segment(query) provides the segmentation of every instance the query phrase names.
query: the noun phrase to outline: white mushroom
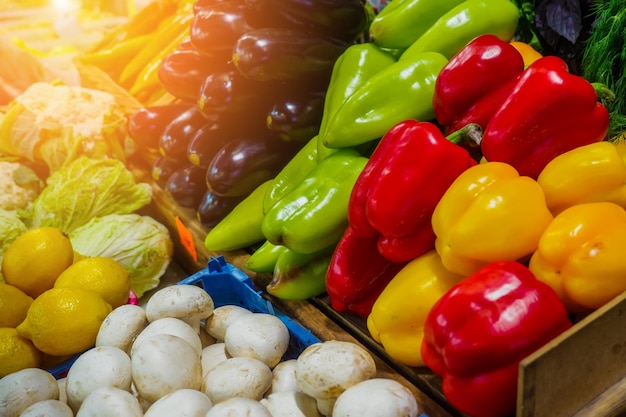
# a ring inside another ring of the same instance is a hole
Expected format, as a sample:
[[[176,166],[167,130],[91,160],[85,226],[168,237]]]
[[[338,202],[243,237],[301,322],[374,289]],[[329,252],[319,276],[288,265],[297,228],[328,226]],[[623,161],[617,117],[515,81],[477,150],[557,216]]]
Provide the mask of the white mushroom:
[[[202,383],[202,374],[200,357],[192,346],[180,337],[168,334],[156,334],[148,337],[139,344],[131,358],[132,379],[135,388],[142,399],[152,403],[164,396],[179,389],[187,388],[200,390]]]
[[[204,327],[207,333],[219,341],[224,341],[226,328],[236,319],[242,315],[247,314],[252,314],[251,311],[243,307],[236,305],[224,305],[214,309],[213,314],[207,318]]]
[[[331,340],[308,346],[297,358],[296,373],[298,385],[302,391],[316,399],[319,412],[326,416],[331,415],[332,409],[337,398],[343,391],[359,382],[372,378],[376,373],[376,366],[374,360],[369,352],[357,344],[343,341]]]
[[[129,354],[131,346],[136,337],[148,324],[145,311],[141,306],[130,304],[124,304],[112,310],[105,318],[101,325],[95,341],[95,346],[114,346],[124,351]]]
[[[131,373],[131,364],[130,357],[122,350],[116,347],[110,346],[101,346],[90,349],[79,356],[69,369],[66,379],[66,390],[67,402],[70,407],[75,412],[79,409],[83,401],[93,390],[105,386],[110,386],[128,391],[132,382]]]
[[[218,342],[214,337],[208,334],[204,326],[200,326],[199,336],[200,338],[202,343],[202,347],[207,347],[205,346],[211,345]]]
[[[259,401],[242,397],[234,397],[214,405],[207,413],[204,417],[237,417],[241,416],[252,417],[273,417],[267,409]]]
[[[40,401],[30,406],[21,413],[18,417],[74,417],[74,414],[70,407],[65,403],[58,400],[51,399],[49,400]]]
[[[212,401],[215,404],[233,397],[243,397],[256,400],[260,400],[271,385],[272,374],[270,368],[263,362],[257,359],[246,357],[233,357],[219,364],[206,374],[204,378],[202,390]]]
[[[58,379],[57,378],[57,382],[59,390],[59,400],[67,404],[66,385],[67,378],[63,377]]]
[[[417,417],[419,413],[419,409],[417,401],[411,391],[399,382],[391,379],[383,378],[375,378],[363,381],[347,389],[340,395],[335,403],[332,413],[332,417],[351,417],[355,416],[364,417],[379,417],[383,415],[387,417]]]
[[[205,417],[206,413],[212,408],[212,402],[205,394],[197,390],[187,389],[182,389],[173,392],[161,398],[152,404],[145,413],[143,417]]]
[[[198,333],[201,325],[201,321],[209,317],[213,312],[214,308],[214,304],[213,300],[205,290],[197,286],[189,284],[179,284],[166,287],[159,290],[152,295],[146,304],[146,313],[148,321],[152,322],[160,318],[169,317],[178,318],[186,322]]]
[[[273,315],[264,313],[254,313],[246,315],[242,315],[230,323],[226,330],[224,340],[227,352],[234,357],[243,356],[258,359],[262,361],[272,368],[278,364],[289,347],[290,336],[286,325],[277,317]]]
[[[7,375],[0,379],[0,416],[5,417],[17,417],[26,409],[33,404],[40,401],[59,398],[59,387],[53,375],[43,369],[35,368],[26,368],[21,370]]]
[[[150,322],[137,336],[130,350],[130,356],[132,356],[138,345],[147,337],[157,334],[170,334],[181,338],[189,343],[200,357],[202,350],[202,343],[199,335],[189,324],[182,320],[171,317],[164,317]]]
[[[128,391],[109,386],[103,386],[91,392],[84,400],[80,408],[76,414],[76,417],[143,417],[143,411],[137,399]]]
[[[216,343],[205,347],[202,351],[201,355],[201,359],[202,373],[203,377],[217,365],[223,362],[231,357],[226,351],[224,343]]]
[[[289,359],[281,362],[272,369],[272,386],[266,395],[276,392],[287,391],[301,391],[297,383],[296,372],[297,359]]]
[[[273,393],[259,401],[270,411],[272,417],[322,417],[317,408],[317,404],[315,398],[301,392],[291,391],[282,391]],[[379,417],[383,415],[387,416],[382,413]]]

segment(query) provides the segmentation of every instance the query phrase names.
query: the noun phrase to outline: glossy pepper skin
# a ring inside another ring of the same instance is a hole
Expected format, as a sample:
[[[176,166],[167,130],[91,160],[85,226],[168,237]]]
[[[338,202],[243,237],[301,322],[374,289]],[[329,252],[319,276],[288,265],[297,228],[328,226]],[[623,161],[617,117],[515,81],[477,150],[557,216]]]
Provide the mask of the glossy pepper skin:
[[[529,267],[536,277],[554,289],[563,301],[570,312],[588,312],[601,306],[626,290],[626,262],[623,249],[626,242],[626,211],[621,207],[611,202],[580,203],[570,207],[558,214],[545,230],[540,239],[538,248],[531,258]]]
[[[537,60],[525,70],[511,93],[491,119],[485,128],[480,147],[486,160],[505,162],[515,167],[520,174],[536,178],[547,163],[555,157],[576,147],[600,141],[605,138],[609,125],[609,115],[607,109],[600,103],[594,86],[583,78],[569,73],[565,61],[555,56],[546,56]]]
[[[394,262],[405,262],[417,257],[434,247],[435,237],[431,223],[431,217],[435,207],[445,192],[457,177],[468,168],[477,164],[466,150],[444,137],[437,126],[432,123],[413,120],[405,120],[395,125],[385,134],[372,154],[353,188],[348,208],[348,219],[355,233],[365,236],[378,236],[378,251],[386,258]]]
[[[264,198],[263,209],[265,214],[284,196],[296,187],[318,164],[318,137],[314,136],[293,156],[273,178],[272,183],[268,189]]]
[[[326,275],[326,291],[329,296],[332,308],[339,312],[349,312],[365,318],[370,314],[373,304],[388,283],[406,263],[392,262],[382,256],[377,249],[377,237],[364,237],[357,235],[352,227],[348,226],[334,250]]]
[[[407,119],[430,120],[434,118],[432,103],[435,81],[440,71],[448,61],[443,55],[435,52],[424,52],[402,61],[397,61],[373,75],[350,95],[329,121],[324,132],[320,132],[320,138],[325,146],[332,148],[341,148],[359,145],[381,138],[393,125]]]
[[[470,41],[476,37],[485,34],[491,34],[508,41],[513,38],[519,21],[519,10],[510,0],[466,0],[445,13],[403,52],[399,60],[412,59],[415,55],[428,51],[438,52],[450,59]]]
[[[378,46],[393,49],[406,49],[421,36],[447,12],[464,1],[462,0],[401,0],[388,3],[374,18],[370,25],[369,32],[371,41]]]
[[[531,178],[521,175],[510,165],[499,162],[485,162],[469,168],[460,175],[445,192],[432,214],[432,225],[436,236],[435,247],[447,269],[468,276],[490,262],[501,260],[519,260],[529,256],[537,249],[539,238],[553,218],[546,205],[543,191],[537,182]]]
[[[310,254],[302,254],[286,248],[278,254],[272,273],[272,278],[266,287],[266,291],[270,294],[281,299],[292,300],[302,300],[321,295],[325,293],[325,278],[328,267],[333,251],[334,245]]]
[[[369,79],[376,74],[396,62],[394,58],[373,43],[359,43],[349,46],[336,60],[333,67],[324,102],[322,117],[320,124],[319,132],[323,137],[326,133],[328,125],[337,112],[348,98]],[[332,152],[319,140],[318,159],[322,159]]]
[[[492,417],[505,416],[515,412],[519,361],[571,327],[564,305],[552,289],[540,281],[522,264],[512,261],[498,261],[486,265],[454,286],[439,299],[429,312],[424,325],[424,337],[421,347],[421,353],[426,365],[443,378],[443,392],[450,404],[473,417]]]
[[[439,256],[435,250],[430,250],[406,264],[390,281],[376,300],[370,313],[367,318],[367,329],[374,340],[381,344],[388,355],[395,360],[407,366],[425,366],[420,350],[424,334],[424,323],[431,308],[451,287],[461,281],[465,276],[448,271],[443,265]]]
[[[567,208],[580,203],[599,202],[612,202],[626,209],[626,143],[622,141],[618,142],[601,141],[592,144],[581,146],[566,152],[556,157],[547,164],[539,175],[537,181],[544,191],[549,208],[555,216]]]
[[[262,203],[265,192],[271,181],[264,181],[244,198],[221,220],[212,228],[208,232],[205,237],[204,244],[209,251],[231,251],[245,248],[259,242],[263,241],[264,237],[261,230],[261,226],[263,218]]]
[[[347,225],[347,209],[350,193],[367,160],[353,149],[346,149],[334,153],[318,163],[308,174],[266,212],[263,221],[262,230],[267,240],[274,244],[281,244],[296,252],[308,254],[318,251],[338,242]]]
[[[476,37],[451,58],[441,71],[436,81],[433,99],[433,106],[438,123],[444,126],[446,134],[456,131],[471,123],[477,123],[483,130],[491,118],[501,106],[503,101],[510,95],[520,75],[524,70],[524,64],[523,57],[515,47],[508,42],[489,34]],[[469,76],[472,82],[467,82]]]

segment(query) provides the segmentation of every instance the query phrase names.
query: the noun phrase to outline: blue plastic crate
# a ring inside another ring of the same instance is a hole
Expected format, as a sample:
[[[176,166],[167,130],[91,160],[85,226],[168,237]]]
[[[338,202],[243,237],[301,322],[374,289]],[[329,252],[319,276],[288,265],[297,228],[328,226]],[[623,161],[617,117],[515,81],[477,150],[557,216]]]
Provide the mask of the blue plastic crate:
[[[288,328],[290,335],[290,345],[283,358],[284,360],[296,358],[307,346],[321,341],[310,332],[279,310],[268,300],[263,298],[255,288],[249,276],[231,264],[227,263],[223,256],[210,259],[206,268],[178,282],[177,284],[188,284],[201,286],[212,298],[216,307],[227,305],[237,305],[245,308],[253,312],[271,314],[279,318]]]

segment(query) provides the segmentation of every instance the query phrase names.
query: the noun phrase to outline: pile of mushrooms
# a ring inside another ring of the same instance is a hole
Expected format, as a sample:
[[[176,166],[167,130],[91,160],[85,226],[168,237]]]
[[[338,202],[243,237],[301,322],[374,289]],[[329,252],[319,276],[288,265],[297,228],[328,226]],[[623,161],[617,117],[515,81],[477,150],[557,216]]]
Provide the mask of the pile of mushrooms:
[[[238,415],[253,417],[339,417],[360,416],[416,417],[419,409],[415,398],[408,389],[396,381],[376,377],[376,365],[368,351],[354,343],[339,341],[320,342],[309,346],[295,359],[283,360],[290,345],[290,332],[281,319],[271,314],[254,312],[235,305],[215,306],[212,297],[200,286],[179,284],[166,287],[154,293],[145,306],[123,305],[113,310],[103,322],[94,347],[77,358],[65,377],[57,381],[46,371],[39,369],[23,370],[0,379],[0,415],[8,417],[118,417],[224,417]]]

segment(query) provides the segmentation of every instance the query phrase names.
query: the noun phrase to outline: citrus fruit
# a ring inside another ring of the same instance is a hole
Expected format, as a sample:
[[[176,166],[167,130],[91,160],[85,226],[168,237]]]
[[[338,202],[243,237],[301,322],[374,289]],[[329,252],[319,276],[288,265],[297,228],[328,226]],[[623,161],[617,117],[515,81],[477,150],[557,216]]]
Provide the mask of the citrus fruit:
[[[36,367],[40,366],[42,354],[35,347],[31,341],[18,335],[16,329],[11,327],[4,327],[0,329],[0,378],[23,369]]]
[[[16,327],[23,321],[26,316],[27,311],[33,300],[32,298],[16,287],[5,283],[0,283],[0,328],[7,327]]]
[[[53,227],[40,227],[28,230],[17,238],[6,250],[2,263],[2,273],[6,282],[20,289],[28,295],[34,298],[53,287],[55,281],[62,271],[72,264],[74,255],[70,240],[60,229]]]
[[[25,320],[17,327],[17,331],[20,336],[30,339],[40,351],[53,356],[71,355],[81,352],[94,345],[101,324],[107,315],[112,311],[112,307],[97,292],[79,288],[52,288],[42,294],[34,300],[29,309]]]
[[[99,294],[114,308],[124,304],[128,301],[130,289],[130,279],[127,270],[118,262],[110,258],[104,257],[86,257],[76,262],[63,271],[57,279],[54,285],[55,288],[66,287],[82,288],[94,291]]]

